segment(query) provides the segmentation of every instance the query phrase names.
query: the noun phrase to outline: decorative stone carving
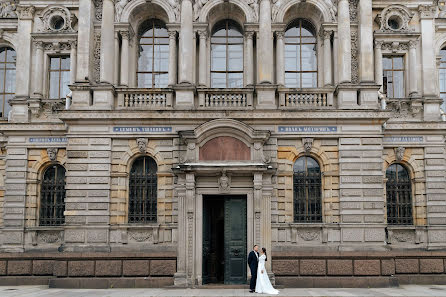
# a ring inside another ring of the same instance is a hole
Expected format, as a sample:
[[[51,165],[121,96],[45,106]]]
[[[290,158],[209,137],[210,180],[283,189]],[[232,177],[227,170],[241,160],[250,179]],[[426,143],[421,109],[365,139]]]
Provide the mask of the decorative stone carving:
[[[420,115],[423,109],[422,101],[410,99],[412,100],[400,99],[389,99],[388,98],[387,103],[386,109],[394,112],[393,117],[396,118],[413,118]]]
[[[223,170],[222,174],[218,181],[219,188],[219,192],[222,193],[228,193],[230,190],[230,176],[227,176],[226,172],[227,171]]]
[[[48,51],[52,51],[59,52],[62,50],[70,50],[71,48],[72,43],[70,42],[54,42],[50,43],[44,43],[43,46],[44,50]]]
[[[17,6],[16,2],[11,0],[12,1],[2,1],[0,4],[0,18],[17,18],[17,14],[16,12]]]
[[[128,233],[130,237],[134,240],[138,242],[145,242],[150,240],[151,238],[152,240],[152,232],[148,231],[129,231]]]
[[[168,0],[168,2],[172,8],[172,9],[174,12],[176,21],[180,21],[180,14],[181,9],[180,2],[179,0]]]
[[[446,16],[446,0],[439,0],[437,5],[438,5],[439,12],[438,17],[439,18],[445,18]]]
[[[55,243],[60,241],[60,232],[58,231],[56,232],[38,232],[37,238],[37,242],[45,243],[50,244]]]
[[[420,17],[421,18],[434,18],[435,16],[436,10],[436,6],[432,5],[419,5],[418,9]]]
[[[93,0],[93,1],[95,8],[95,16],[97,21],[101,21],[102,19],[102,12],[103,0]]]
[[[100,79],[100,62],[101,42],[101,33],[99,32],[95,32],[94,39],[94,50],[93,54],[94,60],[93,79],[94,82],[99,83]]]
[[[305,241],[314,241],[319,239],[319,233],[318,231],[306,230],[299,230],[298,232],[298,236]]]
[[[400,146],[401,147],[398,147],[394,149],[395,151],[396,160],[399,161],[401,161],[403,159],[405,151],[405,148]]]
[[[358,20],[357,14],[358,8],[358,4],[359,0],[349,0],[349,9],[350,21],[353,22],[357,22]]]
[[[329,9],[330,14],[333,22],[337,21],[336,20],[337,12],[337,4],[333,2],[335,1],[333,0],[324,0],[325,3]]]
[[[119,0],[115,2],[115,22],[119,22],[123,11],[125,7],[129,2],[129,0]]]
[[[412,242],[414,238],[413,233],[410,231],[393,231],[392,234],[392,239],[393,239],[399,242]]]
[[[398,5],[394,4],[396,5],[391,5],[385,8],[375,19],[376,23],[380,26],[379,32],[405,32],[414,31],[409,28],[409,23],[413,16],[413,13],[406,7],[402,5]]]
[[[282,3],[284,0],[272,0],[273,6],[272,4],[271,11],[272,21],[276,21],[277,15],[280,9],[280,5],[281,7]]]
[[[136,142],[139,150],[141,153],[145,153],[147,149],[148,141],[148,139],[146,138],[137,138]]]
[[[16,12],[17,14],[20,19],[32,19],[34,16],[35,11],[35,7],[33,6],[27,6],[19,5],[18,7],[17,5]]]
[[[75,32],[73,27],[77,21],[76,16],[72,15],[70,11],[66,7],[60,6],[51,6],[43,11],[42,16],[39,18],[42,20],[43,26],[40,31],[45,32]]]
[[[409,43],[402,43],[398,42],[394,41],[396,42],[386,42],[382,44],[382,49],[385,50],[389,50],[395,53],[400,51],[404,51],[409,49]]]
[[[57,157],[58,149],[56,148],[47,148],[47,153],[50,160],[51,161],[53,162],[56,161]]]
[[[194,20],[196,20],[198,19],[202,8],[209,0],[196,0],[193,6]]]
[[[307,153],[311,151],[313,144],[313,138],[303,138],[302,140],[305,152]]]
[[[351,33],[351,80],[353,84],[355,84],[359,83],[359,67],[358,46],[358,35],[357,31],[352,30]]]
[[[258,0],[247,0],[248,5],[250,6],[253,11],[254,19],[257,21],[259,21],[259,7]]]

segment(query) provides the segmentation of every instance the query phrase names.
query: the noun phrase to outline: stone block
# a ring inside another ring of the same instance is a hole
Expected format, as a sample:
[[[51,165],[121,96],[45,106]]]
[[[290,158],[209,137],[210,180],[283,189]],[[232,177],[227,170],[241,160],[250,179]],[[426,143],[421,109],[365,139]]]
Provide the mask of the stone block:
[[[419,266],[418,259],[396,259],[395,262],[395,269],[397,274],[402,273],[400,274],[414,273],[418,273],[419,271]]]
[[[354,274],[357,275],[365,275],[369,276],[380,275],[380,260],[354,260]]]
[[[107,242],[107,238],[108,230],[89,230],[87,233],[87,242],[96,243],[103,243]]]
[[[121,276],[122,264],[123,263],[119,260],[97,260],[96,262],[95,275],[98,276]]]
[[[443,273],[444,271],[444,263],[443,259],[439,258],[440,259],[420,259],[420,273],[432,274],[435,273]]]
[[[124,260],[123,263],[123,275],[126,276],[148,276],[149,274],[149,261],[147,260]]]
[[[6,275],[6,270],[7,264],[6,266],[7,262],[5,261],[0,261],[0,275]]]
[[[94,271],[95,265],[94,261],[69,261],[68,264],[68,276],[94,276]]]
[[[353,273],[353,267],[352,260],[327,260],[327,274],[330,275],[352,275]]]
[[[299,261],[297,260],[273,260],[272,265],[272,269],[275,275],[291,275],[289,276],[295,275],[299,275]]]
[[[32,271],[32,264],[31,260],[9,260],[8,263],[7,268],[8,266],[7,273],[9,275],[31,275]]]
[[[34,260],[32,265],[33,275],[53,275],[53,271],[54,261],[52,260]]]
[[[67,276],[67,261],[56,261],[54,262],[53,271],[53,275],[57,277],[62,277]]]
[[[65,230],[64,236],[65,242],[71,243],[75,243],[78,242],[83,243],[85,239],[84,238],[84,231],[82,230],[76,230],[68,229],[70,230]]]
[[[320,260],[317,259],[313,260],[301,260],[300,263],[300,274],[303,275],[325,275],[326,273],[326,261],[324,260]]]
[[[395,273],[395,260],[393,259],[385,259],[381,260],[381,274],[387,276],[396,274]]]
[[[153,276],[173,276],[176,271],[176,261],[174,260],[151,260],[150,263],[150,275]]]

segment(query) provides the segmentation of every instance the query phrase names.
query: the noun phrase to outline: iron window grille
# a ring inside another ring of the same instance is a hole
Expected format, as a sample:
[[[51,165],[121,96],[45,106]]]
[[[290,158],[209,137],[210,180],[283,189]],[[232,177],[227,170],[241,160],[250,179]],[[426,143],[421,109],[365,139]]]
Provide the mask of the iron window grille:
[[[133,165],[130,172],[129,187],[129,213],[128,217],[129,223],[140,223],[157,222],[157,165],[153,158],[145,156],[146,157],[141,157],[136,160]]]
[[[16,71],[16,52],[12,48],[8,47],[0,48],[0,98],[1,104],[0,117],[7,117],[10,110],[10,106],[8,100],[13,98],[15,93]]]
[[[65,186],[66,183],[65,178],[65,168],[60,165],[53,165],[45,170],[41,183],[41,194],[39,220],[39,226],[58,226],[64,224],[65,220],[64,214],[65,208],[65,199],[66,195]]]
[[[140,30],[138,66],[137,75],[137,79],[138,87],[143,88],[165,88],[168,84],[169,50],[169,38],[167,29],[164,23],[155,19],[150,19],[142,24]]]
[[[400,164],[391,164],[386,171],[386,176],[387,180],[386,185],[387,207],[387,223],[390,225],[413,225],[413,219],[411,182],[409,174],[406,168]]]
[[[322,189],[321,184],[321,172],[320,167],[317,161],[310,157],[304,156],[296,160],[293,167],[293,183],[294,205],[294,221],[302,223],[318,223],[322,222],[322,197],[321,193]]]

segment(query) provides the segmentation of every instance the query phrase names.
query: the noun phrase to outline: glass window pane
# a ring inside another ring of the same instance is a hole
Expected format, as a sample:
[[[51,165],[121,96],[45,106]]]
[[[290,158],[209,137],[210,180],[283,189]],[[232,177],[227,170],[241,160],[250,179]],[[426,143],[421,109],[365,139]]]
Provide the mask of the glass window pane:
[[[305,170],[305,160],[302,156],[295,161],[293,168],[293,171],[297,173],[298,172],[304,172]]]
[[[10,62],[15,64],[16,60],[16,53],[13,49],[9,48],[8,48],[6,60],[6,62]],[[0,60],[1,61],[4,61],[2,60],[1,59],[0,57]]]
[[[393,75],[394,77],[394,86],[393,84],[394,92],[394,98],[401,98],[405,97],[404,90],[404,72],[402,71],[394,71]]]
[[[168,83],[168,75],[167,73],[164,73],[160,74],[156,74],[154,75],[155,83],[155,88],[163,88],[167,87]]]
[[[50,72],[50,91],[49,93],[50,99],[57,99],[59,96],[59,72],[53,71],[55,72]]]
[[[226,88],[226,74],[224,73],[211,73],[211,87],[216,88]]]
[[[0,62],[5,62],[6,60],[6,55],[7,49],[6,47],[2,47],[1,49],[0,47]]]
[[[154,55],[154,71],[168,71],[168,58],[169,60],[168,46],[162,45],[156,45],[154,49],[155,50]]]
[[[16,74],[16,70],[14,69],[12,70],[8,70],[6,71],[5,90],[6,93],[15,93]],[[3,77],[3,72],[2,75]],[[2,86],[1,88],[3,88]]]
[[[215,44],[211,46],[211,63],[212,67],[211,70],[214,71],[226,71],[226,46],[224,45],[215,45]]]
[[[441,106],[444,112],[445,110],[446,112],[446,93],[441,93],[440,96],[443,100],[442,106]]]
[[[137,80],[138,78],[138,87],[141,88],[151,88],[152,86],[152,74],[150,73],[138,73]]]
[[[60,68],[60,58],[56,57],[54,57],[50,59],[50,69],[52,70],[56,70]]]
[[[61,69],[64,70],[69,70],[70,68],[70,58],[68,57],[65,57],[61,58]]]
[[[3,117],[8,117],[9,113],[9,112],[11,109],[11,107],[9,103],[9,100],[13,99],[14,95],[10,94],[12,95],[5,95],[4,109],[4,113]]]
[[[439,82],[440,92],[446,92],[446,69],[440,69],[439,74]]]
[[[312,72],[310,73],[302,73],[302,88],[315,88],[317,83],[317,74],[316,72]]]
[[[286,30],[288,31],[285,32],[285,36],[295,36],[293,37],[297,36],[300,36],[300,31],[298,27],[292,27]]]
[[[228,45],[228,70],[231,71],[243,71],[243,46],[241,45]]]
[[[300,87],[300,73],[294,73],[286,72],[285,75],[285,85],[290,88],[296,88]]]
[[[383,57],[383,69],[385,70],[392,69],[392,62],[391,58],[387,57]]]
[[[138,71],[152,71],[152,66],[153,50],[153,46],[151,45],[144,45],[140,46],[141,51],[140,54],[138,61]]]
[[[403,69],[403,57],[394,57],[393,60],[393,68],[395,69],[399,69],[399,70]]]
[[[65,71],[61,73],[61,91],[60,98],[65,98],[68,93],[70,92],[70,90],[68,86],[70,82],[70,73],[69,71]]]
[[[312,45],[303,45],[301,46],[302,50],[302,71],[313,71],[317,70],[316,59],[315,45],[311,44]]]
[[[228,88],[242,88],[243,86],[243,73],[229,73],[228,76]]]
[[[300,70],[300,46],[298,45],[285,45],[285,71],[296,71]]]
[[[7,81],[5,81],[5,76],[6,74],[4,69],[0,69],[0,93],[4,93],[5,87],[5,83],[6,85]]]
[[[155,36],[160,37],[168,37],[168,33],[167,28],[156,28],[155,31]]]

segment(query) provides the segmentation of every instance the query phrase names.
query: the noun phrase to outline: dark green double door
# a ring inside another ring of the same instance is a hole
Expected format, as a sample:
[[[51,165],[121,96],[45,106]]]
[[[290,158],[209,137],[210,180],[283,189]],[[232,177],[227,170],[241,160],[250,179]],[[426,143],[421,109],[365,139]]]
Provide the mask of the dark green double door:
[[[226,196],[215,195],[211,196],[204,196],[203,201],[203,283],[246,284],[247,268],[246,207],[246,196]]]

